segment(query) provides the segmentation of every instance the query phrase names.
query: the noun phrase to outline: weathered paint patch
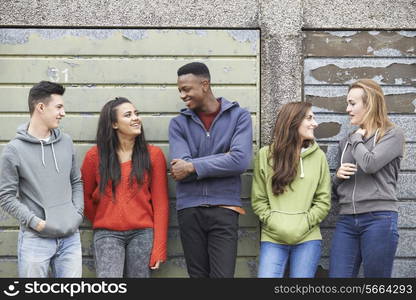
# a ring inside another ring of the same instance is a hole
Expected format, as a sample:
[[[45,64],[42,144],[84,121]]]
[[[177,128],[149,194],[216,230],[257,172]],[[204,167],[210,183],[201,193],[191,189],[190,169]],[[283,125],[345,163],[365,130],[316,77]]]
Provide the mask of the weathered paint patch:
[[[4,29],[0,29],[0,44],[23,44],[28,42],[30,33],[26,30],[18,29],[8,29],[2,28]]]
[[[30,36],[35,34],[46,40],[54,40],[62,38],[66,36],[83,37],[95,40],[103,40],[109,38],[116,33],[121,32],[122,36],[129,40],[135,41],[143,39],[148,37],[147,30],[131,29],[120,30],[116,29],[22,29],[4,28],[0,30],[0,44],[19,44],[28,43]]]
[[[349,133],[358,128],[350,124],[348,116],[345,113],[341,115],[339,114],[317,114],[316,119],[319,124],[330,122],[335,122],[341,125],[339,132],[336,136],[332,136],[328,137],[324,136],[325,135],[321,136],[322,142],[337,141],[345,137]],[[416,116],[407,114],[405,115],[396,115],[394,114],[389,116],[391,121],[403,130],[407,142],[416,142]],[[335,129],[333,132],[335,133]]]
[[[396,49],[388,48],[383,48],[385,49],[375,50],[373,52],[375,56],[402,56],[402,52],[400,50]]]
[[[341,57],[362,56],[367,57],[376,56],[399,57],[407,57],[416,56],[416,39],[413,35],[416,31],[408,31],[408,36],[400,34],[396,31],[384,31],[377,35],[372,35],[366,31],[356,32],[356,34],[348,36],[338,35],[329,34],[328,32],[314,31],[305,33],[305,56],[324,57]]]
[[[379,35],[380,33],[380,31],[369,31],[369,34],[374,35]]]
[[[123,30],[122,33],[123,38],[133,41],[141,40],[149,37],[147,30]]]
[[[99,29],[101,30],[91,29],[13,29],[5,28],[0,30],[0,44],[23,44],[28,42],[31,35],[36,34],[40,36],[41,38],[46,40],[53,39],[53,40],[61,38],[68,35],[80,37],[87,37],[91,39],[106,39],[113,35],[117,30],[107,30]]]
[[[416,37],[416,31],[398,31],[398,34],[408,37]]]
[[[347,96],[348,86],[330,85],[323,86],[311,85],[305,85],[304,89],[305,95],[316,96],[326,97],[330,97]],[[394,95],[403,94],[416,93],[416,86],[382,86],[382,89],[385,95]]]
[[[359,32],[357,31],[326,31],[324,32],[334,36],[339,37],[349,37],[357,34]]]
[[[315,129],[315,135],[317,139],[320,139],[333,137],[339,134],[340,132],[341,124],[336,122],[321,122],[323,123],[319,123],[319,125],[317,129]]]
[[[416,93],[406,93],[404,94],[385,95],[388,112],[393,113],[414,113],[415,109]],[[312,103],[314,107],[320,108],[313,111],[320,112],[334,112],[345,113],[346,107],[346,96],[332,97],[326,97],[306,95],[305,100]]]
[[[412,101],[412,105],[413,104],[415,108],[414,112],[416,112],[416,98]]]
[[[394,63],[386,67],[359,67],[343,68],[333,64],[331,64],[314,69],[310,73],[311,77],[318,81],[333,84],[349,84],[361,78],[369,78],[373,79],[381,84],[396,84],[396,79],[400,78],[404,81],[400,84],[407,84],[409,85],[416,82],[416,64],[408,64]]]
[[[178,30],[178,32],[182,32],[188,34],[195,35],[203,37],[208,35],[208,31],[206,30],[192,30],[188,29],[190,30]]]
[[[252,44],[251,48],[254,54],[258,52],[257,48],[258,49],[257,45],[259,40],[259,32],[254,30],[229,30],[227,31],[233,39],[239,42],[243,43],[248,42]]]

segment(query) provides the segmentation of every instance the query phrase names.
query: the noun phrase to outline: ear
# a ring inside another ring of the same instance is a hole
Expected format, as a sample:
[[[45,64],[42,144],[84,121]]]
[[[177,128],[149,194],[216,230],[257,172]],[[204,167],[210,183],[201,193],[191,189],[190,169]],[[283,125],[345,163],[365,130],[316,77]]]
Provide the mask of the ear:
[[[116,130],[118,129],[118,125],[116,121],[115,123],[112,123],[112,128]]]
[[[45,110],[46,106],[44,103],[40,102],[35,106],[35,110],[36,110],[41,113]]]
[[[204,92],[208,92],[210,87],[210,81],[206,79],[204,79],[201,83],[202,87]]]

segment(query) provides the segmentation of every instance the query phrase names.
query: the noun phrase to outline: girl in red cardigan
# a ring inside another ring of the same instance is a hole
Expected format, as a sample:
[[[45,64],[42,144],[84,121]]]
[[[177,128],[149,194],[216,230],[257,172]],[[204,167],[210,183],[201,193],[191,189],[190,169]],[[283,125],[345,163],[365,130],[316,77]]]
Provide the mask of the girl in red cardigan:
[[[92,223],[94,231],[93,243],[97,277],[150,277],[150,269],[159,269],[160,263],[166,260],[167,252],[168,208],[168,198],[166,168],[166,161],[161,148],[147,144],[138,111],[130,101],[125,98],[119,97],[106,103],[100,114],[96,140],[97,145],[92,147],[86,154],[81,170],[84,187],[85,215]]]

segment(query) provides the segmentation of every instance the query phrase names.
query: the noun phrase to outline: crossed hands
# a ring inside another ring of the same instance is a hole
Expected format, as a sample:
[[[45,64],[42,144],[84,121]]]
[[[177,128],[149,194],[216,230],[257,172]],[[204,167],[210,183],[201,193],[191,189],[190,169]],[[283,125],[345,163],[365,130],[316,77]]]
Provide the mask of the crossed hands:
[[[185,178],[190,174],[196,171],[192,163],[181,159],[173,159],[170,164],[171,166],[171,175],[174,180],[177,181],[181,180]]]

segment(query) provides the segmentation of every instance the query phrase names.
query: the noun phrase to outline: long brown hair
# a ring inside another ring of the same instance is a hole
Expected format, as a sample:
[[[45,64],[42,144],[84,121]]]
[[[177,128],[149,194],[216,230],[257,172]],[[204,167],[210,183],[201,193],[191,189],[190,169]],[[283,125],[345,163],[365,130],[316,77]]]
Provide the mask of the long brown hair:
[[[117,97],[107,102],[103,107],[100,114],[97,131],[96,140],[99,153],[99,171],[100,177],[99,190],[101,194],[105,193],[106,186],[111,182],[113,202],[115,200],[116,188],[121,179],[121,171],[119,158],[117,153],[120,143],[116,130],[112,127],[113,123],[117,121],[117,110],[120,105],[126,103],[131,103],[127,98],[121,97]],[[145,182],[145,174],[151,174],[151,162],[146,140],[144,134],[144,130],[142,125],[142,131],[140,135],[135,138],[132,155],[132,166],[129,181],[132,185],[135,179],[139,186]]]
[[[363,95],[362,99],[366,112],[363,118],[363,127],[371,133],[378,129],[379,130],[376,139],[376,143],[380,140],[388,129],[395,125],[389,120],[387,113],[387,107],[384,96],[383,92],[379,84],[374,81],[370,79],[360,79],[349,86],[348,93],[351,89],[358,88],[363,91]]]
[[[274,173],[272,177],[272,191],[276,196],[285,192],[286,187],[292,183],[296,176],[300,155],[301,146],[307,147],[314,141],[304,141],[303,143],[298,131],[299,128],[306,115],[313,105],[308,102],[293,102],[283,105],[277,116],[277,119],[275,125],[272,144],[270,146],[270,150],[269,163],[273,162],[272,166]]]

